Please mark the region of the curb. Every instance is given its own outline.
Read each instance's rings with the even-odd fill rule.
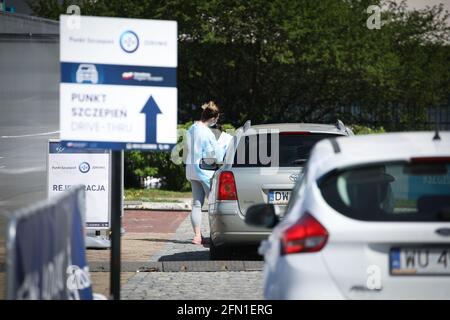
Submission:
[[[124,207],[123,205],[124,210],[144,210],[167,211],[191,211],[192,209],[191,200],[188,200],[188,202],[154,202],[132,201],[124,201]],[[202,207],[202,211],[208,211],[208,205],[205,200],[204,206]]]
[[[262,271],[264,263],[264,261],[173,261],[151,262],[143,262],[132,261],[128,262],[122,262],[121,269],[122,272],[225,272],[229,271],[233,272],[246,271]],[[109,262],[91,262],[89,265],[90,272],[110,272],[110,266]]]
[[[124,210],[147,210],[170,211],[191,211],[191,204],[186,202],[152,202],[132,201],[124,201]]]

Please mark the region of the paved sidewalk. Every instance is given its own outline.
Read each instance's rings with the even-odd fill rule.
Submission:
[[[209,260],[209,247],[206,245],[196,245],[191,243],[194,234],[189,215],[188,215],[185,220],[181,223],[176,231],[167,241],[166,245],[157,253],[150,258],[150,261],[204,261]],[[202,215],[202,236],[209,238],[209,224],[207,212],[203,210]]]
[[[202,245],[195,245],[191,243],[193,236],[193,230],[191,225],[190,216],[187,216],[185,220],[180,225],[176,231],[167,241],[166,245],[156,254],[151,257],[150,261],[209,261],[209,237],[210,233],[209,228],[208,213],[204,210],[202,213],[202,235],[205,237],[206,243]],[[262,261],[262,257],[257,254],[256,246],[255,248],[241,248],[232,253],[231,260]]]
[[[122,268],[121,281],[124,285],[127,280],[136,274],[136,270],[149,261],[151,257],[160,251],[165,245],[167,240],[176,231],[178,227],[188,216],[187,212],[148,211],[138,210],[126,210],[123,220],[123,225],[127,232],[122,236],[121,247],[121,254]],[[109,279],[110,275],[109,271],[111,252],[109,249],[105,250],[88,249],[86,253],[91,275],[92,283],[94,292],[103,294],[109,296]]]
[[[122,262],[133,261],[140,261],[145,262],[150,261],[151,257],[161,250],[173,233],[175,233],[181,223],[183,223],[188,215],[187,212],[146,211],[138,210],[126,210],[123,220],[123,225],[126,231],[122,237],[121,250],[121,258]],[[89,262],[100,262],[104,261],[109,263],[110,257],[110,250],[97,250],[87,250],[87,258]]]
[[[259,260],[248,256],[230,261],[209,261],[209,245],[196,245],[191,243],[193,235],[189,212],[171,211],[126,210],[123,221],[126,232],[122,237],[122,299],[262,299],[262,261],[252,261]],[[94,292],[101,293],[108,295],[109,289],[109,268],[110,250],[88,250],[87,254],[93,282]],[[205,210],[202,215],[202,233],[209,241],[209,223],[207,214]]]
[[[191,243],[193,232],[189,214],[175,232],[168,237],[164,246],[155,254],[151,258],[149,263],[154,265],[161,264],[158,268],[150,268],[152,272],[139,272],[129,278],[122,287],[122,299],[128,299],[139,300],[143,299],[156,300],[204,300],[208,299],[219,300],[243,300],[262,299],[262,261],[230,261],[225,262],[209,261],[209,250],[208,245],[195,245]],[[209,238],[209,224],[207,212],[202,213],[202,235]],[[243,270],[259,270],[257,271],[241,271]],[[165,272],[160,272],[162,268]]]

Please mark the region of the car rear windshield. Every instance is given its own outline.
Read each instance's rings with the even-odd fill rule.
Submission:
[[[319,180],[319,187],[323,197],[328,204],[337,211],[353,219],[369,221],[450,221],[450,162],[435,163],[431,162],[419,163],[396,163],[380,165],[373,165],[344,170],[332,173]]]
[[[335,134],[314,133],[304,132],[282,132],[280,133],[261,133],[242,137],[239,142],[234,158],[233,167],[295,167],[304,165],[310,154],[312,148],[318,141],[327,138],[340,136]]]

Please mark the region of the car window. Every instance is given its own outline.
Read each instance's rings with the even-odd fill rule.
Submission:
[[[422,164],[400,163],[392,163],[381,165],[372,165],[348,169],[332,173],[319,180],[319,187],[323,197],[328,204],[337,211],[351,218],[369,221],[450,221],[450,163],[428,163]]]
[[[234,156],[233,167],[297,167],[304,166],[309,156],[313,146],[319,141],[326,138],[336,137],[337,135],[333,134],[294,132],[283,132],[279,133],[263,133],[245,136],[240,139]]]

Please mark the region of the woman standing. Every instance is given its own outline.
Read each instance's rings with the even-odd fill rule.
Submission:
[[[210,189],[210,183],[215,171],[209,170],[204,170],[200,168],[200,162],[202,158],[215,158],[217,162],[221,162],[224,156],[224,152],[218,143],[214,134],[210,128],[214,126],[217,122],[219,117],[219,109],[215,103],[211,101],[201,107],[203,109],[200,121],[197,121],[188,129],[186,137],[187,148],[186,169],[186,178],[190,181],[192,188],[193,203],[192,204],[191,221],[194,232],[194,237],[191,243],[198,244],[202,244],[203,240],[201,233],[202,207],[204,202],[205,196],[208,197]]]

